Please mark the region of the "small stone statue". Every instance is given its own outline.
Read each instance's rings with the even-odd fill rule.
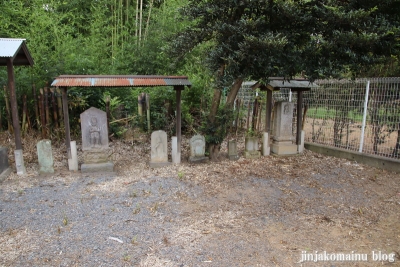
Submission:
[[[100,138],[100,129],[97,122],[97,118],[96,117],[92,117],[90,121],[90,126],[89,130],[90,134],[90,143],[92,147],[98,146],[101,145]]]

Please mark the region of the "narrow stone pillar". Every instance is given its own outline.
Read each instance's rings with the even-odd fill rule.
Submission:
[[[50,140],[42,140],[37,143],[37,149],[39,168],[39,172],[42,173],[54,173],[54,168],[53,166],[54,162],[52,153],[51,142]]]
[[[71,148],[71,159],[68,159],[68,164],[70,172],[71,171],[78,171],[78,159],[77,152],[76,141],[72,141],[70,142]]]
[[[302,130],[301,133],[300,144],[298,146],[298,153],[302,153],[304,152],[304,148],[305,134],[304,130]]]
[[[16,168],[18,176],[19,175],[25,175],[26,173],[25,165],[24,164],[23,153],[22,149],[18,149],[20,150],[14,150],[15,160]]]
[[[262,145],[262,154],[263,156],[267,156],[270,155],[270,151],[269,138],[269,134],[268,132],[264,132],[263,134]]]
[[[176,136],[173,136],[172,139],[172,163],[176,164],[180,164],[181,160],[180,154],[178,152],[178,140]]]

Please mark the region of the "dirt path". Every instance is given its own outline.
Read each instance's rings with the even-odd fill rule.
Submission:
[[[59,162],[55,175],[37,176],[37,162],[28,162],[28,176],[20,177],[13,174],[0,185],[0,266],[228,266],[383,266],[400,266],[400,174],[388,172],[344,160],[324,156],[308,151],[304,155],[293,157],[267,157],[256,160],[223,161],[198,165],[183,164],[157,169],[149,169],[147,164],[149,152],[146,145],[131,145],[116,141],[110,145],[114,150],[115,174],[84,175],[67,172],[65,161]],[[316,253],[367,254],[367,261],[339,261],[300,262],[304,253]],[[373,260],[373,251],[393,258],[395,262]]]

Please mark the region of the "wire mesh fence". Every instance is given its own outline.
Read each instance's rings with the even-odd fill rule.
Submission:
[[[400,78],[364,78],[353,80],[317,80],[318,88],[304,93],[304,99],[303,108],[307,108],[306,118],[304,126],[305,136],[305,141],[355,151],[397,159],[400,159]],[[255,82],[246,82],[242,87],[238,96],[239,100],[246,95],[246,104],[239,106],[242,121],[246,122],[238,126],[250,128],[255,118],[260,122],[255,130],[263,131],[265,123],[265,115],[262,111],[263,106],[265,111],[265,94],[252,91],[250,87]],[[297,93],[291,93],[289,89],[283,89],[273,93],[273,102],[282,101],[297,101]],[[254,100],[257,96],[261,107],[259,111],[259,117],[254,117],[250,110],[254,110]],[[293,131],[295,134],[296,124],[296,116],[293,116]]]

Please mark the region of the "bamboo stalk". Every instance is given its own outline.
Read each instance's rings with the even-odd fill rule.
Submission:
[[[33,98],[34,102],[35,110],[35,120],[37,124],[38,126],[39,124],[39,119],[40,121],[39,114],[39,108],[37,98],[37,96],[35,84],[33,84],[32,87]]]
[[[7,115],[7,128],[11,133],[13,132],[13,128],[11,120],[11,114],[10,107],[8,90],[6,86],[4,86],[4,93],[5,103]]]
[[[40,120],[40,124],[42,136],[42,139],[46,139],[47,134],[45,125],[46,125],[45,107],[44,100],[43,90],[41,87],[40,91],[39,100],[39,106]]]
[[[27,128],[26,126],[27,122],[26,124],[27,116],[27,98],[25,93],[23,96],[23,102],[22,119],[22,125],[21,130],[23,135],[25,133]]]
[[[150,21],[151,13],[154,0],[151,0],[150,3],[149,12],[147,20],[146,25],[144,36],[144,40],[146,40],[148,32]]]
[[[49,91],[47,86],[45,87],[44,88],[44,104],[46,120],[45,126],[48,130],[49,129],[50,119],[49,101],[48,95],[48,91]]]

